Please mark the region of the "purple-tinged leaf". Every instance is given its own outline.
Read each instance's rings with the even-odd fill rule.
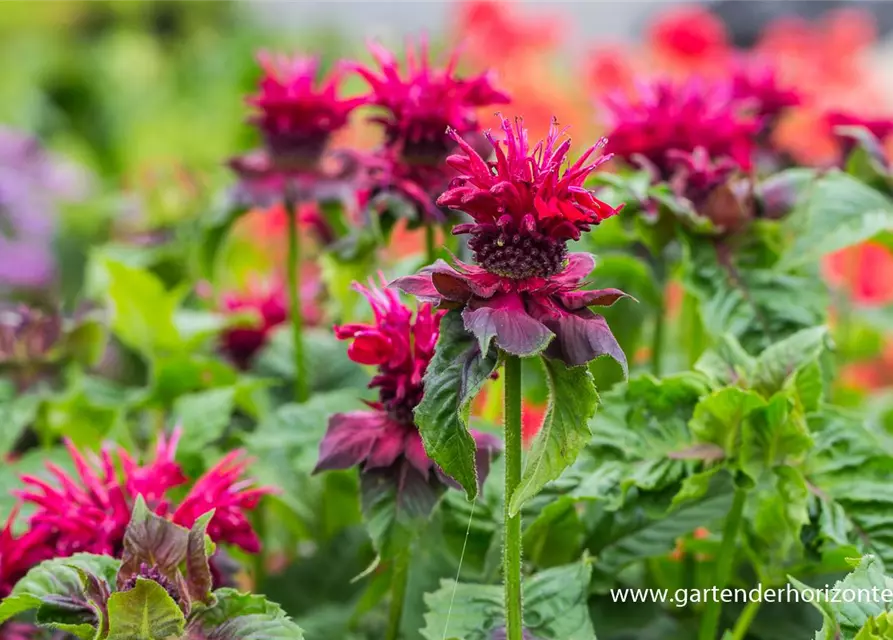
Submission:
[[[605,355],[612,357],[622,368],[625,375],[628,374],[627,359],[605,319],[587,309],[581,309],[565,315],[544,318],[543,322],[555,334],[556,338],[545,352],[546,356],[564,361],[568,366],[579,366]]]
[[[117,585],[119,589],[134,576],[139,574],[142,563],[156,568],[170,580],[176,580],[180,564],[186,559],[189,531],[164,518],[153,513],[148,510],[143,499],[139,496],[134,506],[131,519],[124,536],[122,562],[117,578]]]
[[[524,357],[538,355],[544,351],[554,336],[552,332],[541,322],[528,314],[520,297],[516,294],[511,293],[495,296],[488,300],[475,300],[474,305],[466,308],[462,313],[465,328],[476,337],[482,352],[488,352],[492,340],[498,348],[513,355]]]
[[[213,582],[209,564],[209,558],[213,551],[214,544],[206,536],[207,525],[214,516],[213,510],[197,518],[188,534],[186,560],[186,586],[188,595],[191,602],[201,602],[205,604],[213,604],[212,590]]]

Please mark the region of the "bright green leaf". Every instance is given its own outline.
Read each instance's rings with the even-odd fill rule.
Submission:
[[[135,585],[131,590],[113,593],[108,602],[109,630],[108,640],[166,640],[170,638],[180,638],[185,626],[185,617],[177,604],[160,584],[154,581],[138,577]]]
[[[547,482],[555,479],[576,460],[578,454],[589,441],[591,434],[588,422],[595,413],[598,403],[598,397],[591,374],[585,367],[568,368],[558,360],[543,358],[550,390],[550,400],[545,422],[534,440],[527,456],[521,481],[511,496],[510,514],[516,514],[524,503],[537,494]]]
[[[424,377],[425,394],[415,413],[415,419],[420,431],[427,454],[437,463],[446,474],[457,481],[465,490],[470,501],[477,495],[478,481],[475,465],[476,445],[467,428],[470,405],[483,384],[496,369],[498,360],[496,350],[492,348],[487,355],[482,355],[474,337],[466,331],[459,311],[450,311],[442,318],[436,351]]]

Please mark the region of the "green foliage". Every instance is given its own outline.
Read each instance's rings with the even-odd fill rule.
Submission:
[[[129,590],[112,594],[108,601],[109,624],[108,640],[156,640],[160,638],[179,637],[185,628],[185,617],[177,604],[158,582],[137,577],[135,586]]]
[[[524,503],[536,495],[548,481],[557,479],[575,460],[590,438],[588,421],[595,413],[599,398],[591,375],[585,367],[568,368],[559,360],[543,359],[550,390],[549,405],[544,423],[532,444],[527,458],[520,483],[511,497],[510,510],[512,515],[518,512]]]
[[[585,561],[540,572],[523,583],[525,606],[524,614],[525,626],[535,637],[544,640],[595,640],[595,634],[586,604],[591,568]],[[421,632],[425,640],[441,640],[445,638],[460,638],[464,640],[490,640],[494,630],[504,626],[501,588],[497,586],[457,583],[445,579],[438,590],[425,597],[428,610],[425,616],[426,625]]]
[[[420,431],[427,454],[441,467],[446,474],[456,480],[465,490],[470,501],[478,493],[478,479],[475,464],[476,445],[467,428],[470,405],[483,384],[496,370],[498,362],[495,348],[483,355],[473,336],[465,332],[463,321],[458,312],[449,312],[442,318],[436,352],[426,372],[424,380],[426,392],[415,412],[415,419]]]

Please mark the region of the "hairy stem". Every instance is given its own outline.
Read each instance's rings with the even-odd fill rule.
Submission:
[[[747,494],[747,490],[737,487],[735,492],[732,506],[725,523],[721,544],[717,558],[715,578],[712,585],[718,590],[724,589],[728,583],[736,555],[736,542],[742,520]],[[699,640],[716,640],[720,621],[721,607],[721,602],[714,598],[707,602],[704,614],[701,620]]]
[[[288,223],[287,235],[288,239],[288,261],[287,265],[290,315],[294,347],[295,381],[295,400],[300,403],[307,400],[309,396],[308,382],[305,367],[303,332],[303,323],[300,298],[301,280],[300,274],[301,262],[301,247],[298,229],[298,204],[293,194],[287,189],[284,202]]]
[[[391,596],[388,627],[386,640],[398,640],[400,633],[400,629],[408,581],[408,574],[411,553],[409,548],[404,548],[394,559],[393,573],[391,580]]]
[[[521,515],[509,516],[509,506],[512,494],[520,482],[521,474],[521,358],[506,354],[504,369],[504,383],[505,477],[504,552],[503,564],[505,593],[505,608],[507,635],[507,640],[522,640],[523,627],[521,573],[522,551],[521,528]]]

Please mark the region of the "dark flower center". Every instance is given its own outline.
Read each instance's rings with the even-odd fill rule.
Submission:
[[[475,235],[469,242],[469,247],[473,251],[476,262],[489,272],[509,279],[523,279],[532,277],[547,278],[560,272],[563,268],[567,252],[565,243],[544,236],[538,237],[516,233],[493,231]]]
[[[146,563],[141,563],[139,572],[130,577],[124,584],[120,591],[128,591],[136,587],[138,577],[141,578],[154,581],[164,588],[167,593],[174,601],[179,603],[180,597],[179,592],[174,583],[161,573],[157,566],[150,566]]]

